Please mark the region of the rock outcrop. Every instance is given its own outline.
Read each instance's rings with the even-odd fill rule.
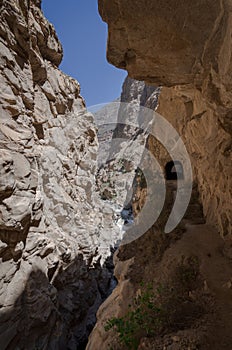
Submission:
[[[143,120],[140,116],[145,114],[143,108],[152,106],[156,109],[159,93],[159,89],[154,87],[148,87],[142,82],[127,77],[123,84],[121,96],[119,100],[109,104],[95,114],[98,126],[99,148],[98,157],[100,160],[97,181],[98,187],[102,198],[112,200],[117,203],[117,206],[123,209],[123,205],[131,205],[132,184],[135,176],[135,172],[140,163],[148,135],[147,132],[148,125],[152,116],[148,116],[147,120]]]
[[[108,60],[117,67],[126,69],[131,77],[154,84],[164,86],[160,99],[158,112],[170,121],[177,130],[184,141],[191,158],[193,169],[199,185],[201,198],[207,222],[216,225],[222,236],[231,233],[231,132],[231,114],[232,106],[231,83],[232,70],[231,49],[231,1],[199,1],[195,3],[171,0],[167,2],[157,1],[113,1],[99,0],[99,9],[103,19],[108,23],[109,29],[108,49],[107,54]]]
[[[157,111],[173,125],[183,140],[191,160],[193,171],[193,191],[189,207],[184,219],[176,229],[169,234],[164,234],[164,224],[170,212],[176,189],[175,181],[166,181],[167,195],[163,213],[157,222],[140,238],[119,248],[114,258],[115,266],[115,274],[119,283],[111,295],[101,306],[98,312],[98,321],[89,339],[87,349],[123,349],[128,348],[181,350],[186,349],[222,349],[229,350],[231,346],[231,291],[230,276],[232,271],[231,256],[231,220],[232,216],[231,197],[231,110],[232,106],[231,85],[232,66],[231,62],[231,17],[232,9],[230,0],[210,2],[206,0],[193,3],[189,1],[145,1],[99,0],[99,12],[108,25],[108,43],[107,56],[109,61],[116,66],[127,70],[130,77],[155,85],[162,86]],[[164,170],[170,155],[154,137],[148,137],[147,146]],[[146,190],[136,189],[140,197],[137,203],[140,209],[145,202]]]
[[[95,312],[111,288],[111,277],[110,248],[117,239],[118,227],[113,230],[114,210],[100,201],[95,194],[95,178],[98,143],[92,114],[88,113],[77,82],[57,69],[62,59],[62,48],[53,27],[44,17],[41,11],[39,0],[2,1],[0,3],[0,59],[1,63],[0,76],[1,89],[0,96],[0,239],[0,349],[74,349],[82,347],[95,321]]]

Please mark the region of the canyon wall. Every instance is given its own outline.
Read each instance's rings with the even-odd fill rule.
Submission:
[[[111,279],[110,246],[114,245],[118,232],[116,226],[112,236],[113,210],[102,203],[95,193],[95,178],[98,144],[93,117],[86,109],[84,101],[80,94],[80,86],[76,81],[59,70],[58,67],[62,59],[62,48],[52,25],[46,20],[41,11],[41,1],[37,0],[8,1],[2,0],[0,4],[0,60],[1,64],[0,75],[1,90],[0,95],[0,234],[0,337],[1,349],[58,349],[82,347],[95,321],[95,313],[111,287]]]
[[[116,168],[107,166],[107,171],[112,170],[113,181],[118,181],[117,198],[103,166],[98,175],[100,186],[106,180],[104,199],[95,184],[97,167],[98,141],[93,116],[87,111],[77,82],[60,71],[58,67],[62,58],[62,49],[53,27],[42,15],[40,0],[0,0],[0,59],[1,63],[0,76],[1,87],[0,100],[0,284],[0,337],[1,349],[85,349],[87,337],[95,322],[96,310],[115,285],[113,280],[111,255],[121,233],[119,213],[115,212],[115,203],[122,207],[133,177],[134,168],[124,160],[125,154],[134,157],[134,131],[122,124],[132,121],[140,106],[156,109],[158,90],[128,77],[123,87],[122,102],[131,102],[125,107],[121,106],[118,118],[119,124],[114,132],[115,139],[126,136],[129,140],[129,148],[119,141],[111,154],[116,160]],[[144,337],[139,344],[141,349],[197,349],[231,349],[231,270],[231,149],[231,17],[232,5],[230,1],[177,1],[99,0],[100,13],[109,26],[108,60],[116,66],[128,70],[130,76],[150,84],[162,86],[158,110],[176,129],[182,137],[191,159],[195,186],[185,221],[169,235],[163,235],[162,221],[156,224],[138,240],[119,248],[115,256],[115,275],[120,283],[98,311],[98,322],[89,340],[88,349],[123,348],[114,332],[104,330],[106,322],[114,316],[123,316],[134,299],[143,292],[141,283],[152,283],[155,288],[161,285],[169,291],[164,293],[162,302],[168,320],[156,337]],[[151,136],[147,141],[147,147],[156,157],[163,168],[169,159],[162,147]],[[137,199],[133,206],[135,213],[140,211],[146,198],[146,187],[137,186],[136,191]],[[146,139],[140,134],[135,141],[144,145]],[[204,225],[204,216],[210,225]]]
[[[198,183],[205,216],[208,222],[216,226],[222,235],[231,234],[231,135],[232,131],[231,124],[232,97],[231,92],[232,63],[231,56],[231,1],[198,1],[193,4],[191,1],[179,1],[171,0],[167,2],[157,1],[113,1],[99,0],[99,9],[103,19],[107,22],[109,30],[107,55],[109,62],[120,68],[126,69],[131,77],[149,83],[163,86],[159,102],[158,112],[171,122],[183,139],[192,161],[194,175]]]
[[[99,191],[103,199],[113,200],[122,211],[124,205],[131,206],[132,186],[136,170],[140,163],[148,135],[147,131],[148,125],[152,118],[152,113],[145,118],[145,112],[150,105],[156,109],[159,92],[159,88],[146,86],[144,82],[138,81],[127,77],[124,82],[120,99],[107,105],[102,109],[93,115],[97,118],[99,143],[98,159],[100,159],[97,181]]]
[[[232,4],[230,0],[212,1],[205,0],[196,2],[171,0],[167,1],[99,0],[99,11],[103,19],[108,25],[108,39],[107,58],[114,66],[127,70],[130,77],[161,87],[157,111],[173,125],[183,140],[191,160],[193,175],[193,189],[190,204],[182,222],[170,234],[164,234],[164,226],[174,200],[168,196],[176,193],[176,183],[166,181],[167,194],[163,213],[157,222],[140,238],[119,248],[114,257],[115,273],[118,283],[112,294],[99,308],[97,316],[97,323],[89,338],[87,349],[92,350],[96,348],[121,350],[126,348],[145,349],[189,350],[198,349],[222,349],[229,350],[231,346],[231,291],[230,276],[232,271],[231,248],[231,220],[232,216],[231,197],[231,145],[232,123],[231,114],[232,106],[231,83],[232,68],[231,53],[231,26]],[[147,146],[165,171],[165,164],[170,160],[170,155],[154,137],[148,137]],[[139,196],[138,205],[144,204],[146,196],[141,187],[136,189]],[[164,129],[161,135],[169,136]],[[153,129],[157,124],[154,118]]]

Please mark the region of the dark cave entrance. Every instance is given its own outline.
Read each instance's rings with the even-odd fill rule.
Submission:
[[[171,180],[184,179],[184,175],[182,163],[179,161],[170,161],[166,164],[165,168],[165,172],[166,180]]]

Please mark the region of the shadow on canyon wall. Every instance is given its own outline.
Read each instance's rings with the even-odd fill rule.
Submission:
[[[113,274],[113,268],[112,257],[115,249],[112,249],[112,253],[105,262],[102,267],[98,261],[92,268],[85,262],[82,255],[78,255],[72,263],[65,269],[61,268],[57,268],[56,272],[47,276],[40,268],[33,269],[29,275],[24,285],[24,289],[13,305],[1,310],[0,315],[0,346],[1,350],[14,350],[71,349],[80,350],[85,349],[88,337],[96,321],[96,312],[100,305],[112,291],[116,283]],[[17,292],[17,281],[14,288]]]

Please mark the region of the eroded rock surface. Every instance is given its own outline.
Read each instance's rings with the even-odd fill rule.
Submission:
[[[98,321],[89,339],[87,349],[125,349],[127,340],[128,348],[169,350],[218,349],[230,350],[231,344],[231,291],[230,276],[232,272],[231,257],[231,133],[231,109],[232,105],[231,86],[231,1],[198,1],[194,3],[187,1],[145,1],[99,0],[99,9],[103,19],[109,25],[107,59],[117,67],[126,69],[132,78],[144,80],[148,83],[162,86],[157,111],[173,125],[183,140],[191,160],[193,171],[193,191],[188,211],[179,226],[169,234],[164,235],[164,225],[172,207],[176,191],[174,182],[166,182],[167,194],[163,212],[157,223],[138,239],[119,248],[114,258],[115,266],[115,274],[119,282],[113,293],[101,306],[98,312]],[[170,156],[167,151],[156,139],[149,137],[147,145],[164,170]],[[140,300],[147,297],[146,283],[156,295],[148,298],[150,303],[147,308],[138,310]],[[146,200],[146,190],[137,187],[139,211]],[[117,331],[117,325],[106,332],[106,323],[116,317],[119,326]],[[168,139],[168,130],[161,130],[161,136]],[[137,310],[137,320],[130,315]],[[150,315],[149,308],[157,310]],[[194,261],[192,270],[190,261]],[[129,322],[122,324],[125,319]]]
[[[120,99],[108,105],[103,109],[97,112],[95,116],[97,118],[99,127],[98,133],[100,146],[98,156],[100,159],[97,181],[99,191],[102,198],[106,200],[110,200],[116,203],[122,211],[124,204],[128,209],[132,206],[133,182],[137,168],[139,167],[148,136],[147,130],[149,124],[153,117],[153,111],[157,106],[158,96],[160,91],[159,88],[148,86],[144,83],[127,77],[124,82]]]
[[[166,86],[161,94],[160,105],[158,112],[171,122],[184,140],[192,162],[194,173],[198,182],[205,215],[209,223],[216,225],[221,234],[225,235],[231,232],[231,196],[231,112],[232,106],[231,83],[232,70],[231,49],[231,16],[232,6],[230,1],[199,1],[195,2],[171,0],[167,2],[159,1],[115,1],[99,0],[99,9],[103,19],[108,23],[109,35],[107,56],[110,62],[118,67],[126,69],[131,77],[158,85]]]
[[[77,82],[59,70],[58,66],[62,58],[62,48],[53,27],[44,17],[40,7],[40,1],[10,1],[2,0],[0,4],[0,60],[1,64],[0,75],[1,90],[0,95],[0,249],[0,349],[75,349],[82,346],[95,320],[95,312],[110,290],[112,264],[108,258],[111,254],[110,248],[117,239],[118,227],[111,231],[114,224],[114,211],[95,196],[95,178],[98,143],[92,115],[86,111],[85,104],[80,94],[80,88]]]

